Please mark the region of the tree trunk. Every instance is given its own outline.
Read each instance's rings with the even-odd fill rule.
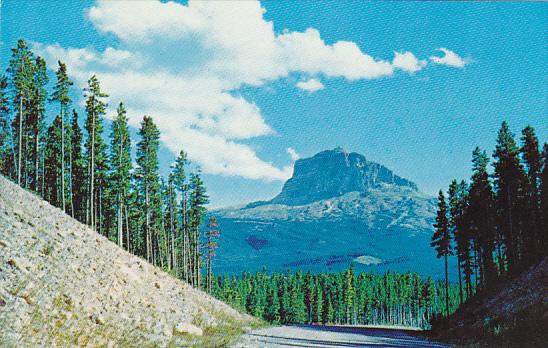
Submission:
[[[35,159],[35,176],[34,180],[35,186],[35,192],[38,193],[39,191],[39,162],[40,158],[39,157],[39,136],[38,121],[38,117],[37,119],[36,133],[35,140],[35,156],[34,161]]]
[[[459,295],[460,305],[464,304],[463,303],[463,295],[462,280],[460,264],[460,260],[457,260],[458,275],[459,287]]]
[[[66,212],[65,197],[65,186],[64,179],[65,169],[64,162],[65,158],[64,153],[64,113],[64,109],[62,105],[61,108],[61,141],[62,139],[61,146],[61,184],[62,204],[62,208],[63,212]]]
[[[145,207],[146,213],[145,224],[146,234],[147,248],[146,246],[147,260],[149,262],[151,262],[151,244],[150,231],[150,227],[149,222],[150,224],[149,207],[148,186],[146,182],[146,177],[145,180]]]
[[[73,169],[72,156],[72,152],[73,151],[69,150],[69,186],[68,184],[70,191],[70,205],[71,215],[74,219],[76,215],[74,209],[74,199],[73,178]]]
[[[18,185],[21,186],[21,177],[22,155],[22,139],[23,109],[23,99],[21,95],[20,97],[20,117],[19,122],[18,153],[18,162],[17,179]]]
[[[91,185],[90,194],[90,210],[91,218],[90,220],[92,229],[95,230],[94,204],[94,170],[95,162],[94,164],[95,140],[95,112],[96,111],[92,110],[92,128],[91,151],[91,157],[90,170],[91,180],[90,187]]]
[[[448,317],[449,315],[449,305],[448,286],[448,259],[447,261],[448,256],[446,254],[445,256],[445,288],[446,306],[446,313]]]

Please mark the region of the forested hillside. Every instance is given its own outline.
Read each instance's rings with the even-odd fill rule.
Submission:
[[[36,193],[55,206],[130,252],[139,256],[197,287],[202,285],[203,254],[211,255],[216,246],[214,227],[208,232],[202,229],[208,198],[199,168],[190,169],[186,154],[182,149],[167,179],[160,176],[158,153],[160,135],[152,116],[143,116],[137,139],[131,139],[124,103],[117,105],[110,129],[105,129],[105,115],[110,107],[105,101],[108,96],[95,75],[89,77],[87,86],[81,91],[75,89],[65,64],[59,60],[54,82],[50,82],[45,61],[33,53],[22,38],[13,49],[6,75],[0,75],[0,172],[24,188]],[[78,109],[72,99],[81,92],[86,105],[82,111]],[[48,121],[46,110],[56,115]],[[216,226],[213,219],[209,225]]]
[[[396,325],[423,328],[428,328],[432,319],[443,315],[445,307],[445,284],[440,281],[434,281],[430,278],[423,279],[416,273],[388,273],[381,275],[370,273],[355,274],[351,267],[346,272],[313,274],[300,272],[292,273],[275,273],[259,272],[254,274],[244,273],[242,277],[228,276],[216,278],[213,285],[213,295],[223,301],[271,323],[293,324],[297,323],[381,325]],[[454,283],[449,288],[451,312],[458,307],[458,287]]]
[[[453,180],[449,186],[447,201],[443,191],[439,191],[437,219],[431,245],[436,249],[438,257],[444,258],[447,273],[447,259],[455,255],[458,261],[459,296],[461,308],[447,321],[438,322],[438,334],[442,334],[440,328],[450,331],[448,338],[469,340],[469,335],[477,335],[478,339],[515,345],[529,342],[533,345],[539,345],[542,325],[546,323],[547,304],[546,299],[546,258],[548,251],[548,144],[544,144],[542,152],[533,127],[527,126],[522,130],[521,145],[517,142],[507,123],[503,122],[497,137],[492,163],[493,171],[489,171],[490,158],[486,151],[476,148],[472,153],[472,176],[470,182]],[[452,311],[447,303],[446,313]],[[525,291],[517,291],[521,286]]]

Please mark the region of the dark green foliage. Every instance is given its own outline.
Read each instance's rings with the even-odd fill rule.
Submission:
[[[58,114],[53,121],[47,132],[47,138],[45,152],[45,162],[44,173],[45,179],[44,198],[50,202],[54,206],[60,207],[62,203],[60,187],[61,168],[60,163],[61,165],[61,118]]]
[[[47,99],[47,77],[45,61],[32,53],[25,41],[21,39],[14,48],[8,69],[8,77],[0,76],[0,172],[27,188],[34,190],[51,203],[127,249],[194,285],[201,286],[202,258],[207,257],[209,288],[211,289],[211,264],[219,233],[218,227],[203,230],[203,221],[208,201],[205,186],[198,171],[190,176],[190,180],[186,177],[188,161],[182,150],[166,183],[159,175],[158,152],[160,134],[150,116],[145,116],[140,130],[136,161],[139,168],[133,168],[128,120],[124,106],[120,103],[112,127],[109,148],[103,135],[103,120],[107,106],[105,99],[109,96],[101,90],[100,82],[95,75],[90,77],[84,90],[86,118],[84,124],[85,135],[80,127],[78,114],[75,109],[69,117],[71,81],[65,64],[60,61],[56,74],[57,79],[50,100],[59,104],[59,114],[44,132],[45,103]],[[206,254],[200,250],[205,245]]]
[[[114,240],[121,246],[125,245],[127,250],[129,243],[129,234],[124,232],[124,225],[127,233],[128,227],[124,222],[124,212],[127,211],[127,197],[129,193],[131,185],[131,171],[132,167],[131,156],[131,144],[128,127],[128,121],[123,103],[120,103],[117,110],[117,115],[112,124],[110,158],[110,167],[111,171],[109,181],[110,194],[113,199],[114,203],[113,209],[116,213],[116,234]],[[124,241],[124,234],[125,236],[125,244]]]
[[[14,165],[13,146],[11,136],[12,133],[9,115],[10,111],[8,93],[8,80],[6,76],[0,74],[0,173],[9,177],[14,177]]]
[[[523,190],[525,210],[524,213],[523,257],[525,265],[530,265],[543,253],[541,240],[542,229],[541,224],[540,195],[540,183],[541,167],[542,163],[541,158],[541,153],[539,147],[539,142],[533,127],[528,126],[522,130],[522,143],[521,152],[526,172],[526,176]]]
[[[85,124],[85,129],[87,133],[87,137],[84,144],[85,150],[86,176],[87,180],[86,185],[86,221],[91,227],[99,232],[103,232],[102,226],[104,221],[102,212],[106,208],[103,205],[103,199],[106,198],[106,182],[108,169],[106,145],[102,135],[103,131],[103,125],[102,118],[105,113],[106,103],[103,101],[108,95],[101,91],[99,80],[94,74],[88,81],[88,87],[85,89],[86,93],[86,110],[87,116]]]
[[[489,160],[486,152],[476,148],[473,153],[473,173],[468,195],[468,204],[466,216],[469,232],[471,237],[474,242],[474,250],[479,262],[480,270],[480,275],[482,278],[482,284],[486,286],[494,281],[497,275],[493,259],[493,254],[495,241],[494,200],[493,192],[487,171],[487,167]]]
[[[430,318],[441,316],[445,306],[445,283],[433,281],[429,278],[423,281],[418,274],[412,273],[397,274],[389,272],[383,275],[368,273],[354,274],[354,270],[350,269],[345,272],[315,274],[298,272],[294,273],[273,273],[269,275],[265,271],[254,274],[244,273],[241,277],[227,276],[214,278],[213,287],[213,295],[237,308],[242,309],[271,323],[296,323],[371,324],[402,325],[428,327]],[[449,284],[449,310],[451,314],[458,307],[458,286]]]
[[[26,43],[23,39],[19,39],[15,48],[12,48],[12,56],[7,71],[10,77],[9,84],[11,88],[11,94],[13,106],[14,117],[12,123],[12,134],[14,147],[15,163],[15,169],[14,178],[18,184],[28,188],[29,185],[27,175],[32,171],[33,167],[29,162],[29,154],[32,144],[31,140],[32,132],[28,122],[30,117],[32,100],[36,97],[36,92],[35,77],[36,67],[34,63],[34,55]]]
[[[539,149],[539,142],[532,127],[528,126],[522,130],[522,145],[519,149],[507,123],[503,122],[498,134],[496,148],[494,152],[494,174],[488,174],[489,156],[478,148],[473,151],[472,164],[473,172],[470,185],[463,181],[459,185],[455,179],[449,187],[449,229],[455,241],[455,248],[458,259],[459,288],[462,288],[460,275],[464,275],[466,290],[466,300],[460,290],[460,304],[465,308],[470,301],[474,301],[496,290],[498,285],[507,278],[514,278],[534,264],[539,262],[546,253],[546,247],[548,199],[548,181],[546,165],[548,153],[548,146],[544,144],[544,151],[542,156]],[[445,209],[440,193],[440,202],[433,244],[439,255],[445,255],[447,243],[443,232],[445,223],[443,217]]]
[[[540,210],[539,215],[540,219],[539,246],[542,255],[545,256],[548,254],[548,186],[548,144],[545,143],[543,148],[542,163],[542,171],[540,177],[541,182],[539,192],[540,190]]]
[[[201,282],[201,259],[202,257],[200,247],[200,226],[202,225],[203,219],[207,211],[205,206],[209,201],[205,188],[203,180],[201,178],[201,173],[198,171],[191,174],[189,186],[190,190],[189,204],[190,208],[188,213],[189,219],[189,246],[190,258],[191,280],[191,284],[200,288]]]
[[[85,185],[86,181],[85,176],[85,163],[82,154],[82,131],[78,122],[78,113],[74,109],[72,113],[72,118],[70,126],[70,150],[69,155],[70,189],[72,196],[72,205],[71,209],[75,218],[81,221],[85,221],[85,204],[86,200],[85,195]]]
[[[137,163],[138,167],[136,171],[137,184],[139,189],[139,194],[142,204],[144,219],[144,223],[143,228],[145,244],[145,254],[148,261],[154,263],[157,259],[158,241],[158,237],[163,228],[161,220],[162,219],[161,204],[158,157],[159,137],[159,131],[150,116],[144,116],[139,133],[141,140],[137,145]]]
[[[56,73],[57,81],[54,87],[54,91],[49,101],[54,101],[59,102],[61,122],[61,161],[60,165],[61,179],[62,208],[65,212],[67,209],[66,204],[67,192],[66,188],[67,180],[65,180],[67,173],[66,163],[69,163],[65,159],[65,152],[70,153],[69,151],[65,151],[67,146],[70,145],[70,139],[66,142],[65,121],[68,113],[67,112],[68,105],[71,103],[71,99],[69,95],[69,91],[70,87],[73,83],[68,76],[65,64],[60,61],[58,61],[59,66]],[[72,194],[69,194],[69,200],[72,201]],[[69,189],[71,188],[69,184]]]
[[[524,175],[523,168],[520,162],[519,153],[519,149],[514,138],[514,134],[510,131],[507,123],[503,122],[497,138],[497,145],[493,156],[496,160],[494,164],[497,207],[498,222],[497,226],[501,233],[505,247],[507,265],[509,274],[515,274],[521,257],[520,251],[522,247],[523,227],[522,223],[523,213],[521,202],[523,202]]]
[[[438,210],[435,225],[434,223],[435,231],[433,235],[431,244],[436,250],[438,258],[444,257],[445,269],[446,299],[446,313],[449,314],[448,281],[448,256],[452,255],[451,238],[449,230],[449,224],[447,214],[447,206],[443,192],[440,189],[438,199]]]

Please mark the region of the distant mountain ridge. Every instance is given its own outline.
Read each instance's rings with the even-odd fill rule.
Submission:
[[[349,153],[339,147],[332,150],[323,151],[309,158],[300,159],[295,162],[293,175],[284,185],[281,192],[269,202],[274,204],[299,205],[310,203],[323,199],[340,196],[350,192],[365,192],[371,188],[377,188],[383,184],[390,184],[402,187],[408,187],[416,191],[418,190],[416,184],[395,174],[383,165],[365,160],[365,156],[354,152]]]
[[[215,269],[219,272],[235,272],[259,270],[265,267],[270,270],[304,269],[313,271],[338,270],[344,269],[352,262],[362,266],[379,270],[413,270],[438,277],[444,273],[429,244],[433,229],[436,207],[436,198],[420,192],[415,183],[399,176],[381,164],[367,161],[364,155],[337,148],[320,152],[312,157],[296,160],[293,176],[284,184],[280,193],[270,201],[254,202],[242,207],[225,208],[212,212],[219,220],[222,232]]]

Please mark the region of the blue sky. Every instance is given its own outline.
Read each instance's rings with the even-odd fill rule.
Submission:
[[[507,120],[515,133],[528,124],[534,125],[542,142],[548,139],[547,58],[548,5],[544,3],[376,3],[362,1],[194,3],[24,1],[5,0],[1,2],[1,63],[4,68],[16,39],[23,36],[54,69],[57,58],[65,61],[77,86],[74,90],[75,108],[80,108],[79,89],[91,73],[97,73],[110,97],[111,111],[121,99],[127,105],[132,125],[136,126],[145,113],[154,117],[163,133],[162,166],[167,169],[179,148],[184,148],[205,173],[213,208],[275,196],[290,173],[293,160],[338,146],[364,154],[368,159],[382,163],[400,175],[415,181],[423,191],[434,193],[455,178],[469,178],[471,152],[476,145],[492,151],[500,122]]]

